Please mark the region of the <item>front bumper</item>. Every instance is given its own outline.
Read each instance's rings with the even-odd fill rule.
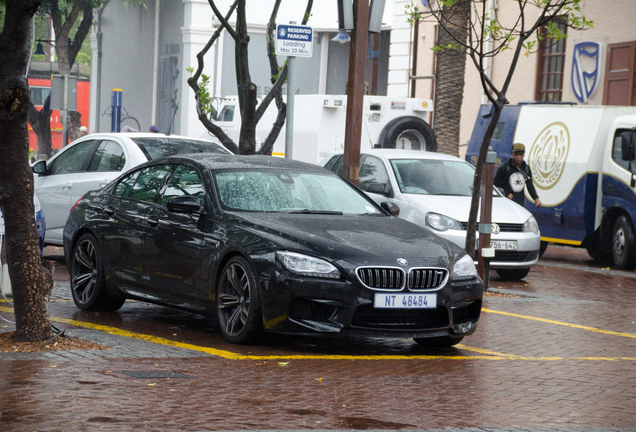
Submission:
[[[481,311],[483,286],[479,279],[454,283],[449,280],[441,287],[429,292],[437,294],[437,307],[433,309],[377,309],[373,307],[374,294],[383,292],[398,293],[409,293],[408,289],[385,291],[369,289],[356,280],[352,282],[346,281],[296,277],[276,271],[267,275],[260,274],[261,288],[261,299],[265,329],[269,332],[312,335],[331,335],[350,334],[375,337],[414,338],[467,335],[475,331]]]
[[[490,260],[490,269],[507,269],[528,268],[537,264],[539,259],[540,239],[540,235],[530,232],[501,232],[497,234],[491,234],[491,241],[508,241],[513,240],[517,241],[517,250],[495,250],[495,257]],[[466,230],[449,230],[442,232],[431,230],[441,237],[452,242],[461,248],[465,248],[466,234]],[[477,232],[476,239],[476,247],[479,240],[479,235]]]

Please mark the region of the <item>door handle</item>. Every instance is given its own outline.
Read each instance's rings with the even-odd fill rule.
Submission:
[[[69,183],[62,186],[63,191],[64,190],[70,190],[72,187],[73,186]]]
[[[114,208],[110,207],[105,207],[103,210],[105,214],[109,216],[113,216],[115,213],[115,212]]]
[[[158,225],[159,221],[158,217],[154,216],[151,216],[146,219],[146,220],[149,225],[154,227]]]

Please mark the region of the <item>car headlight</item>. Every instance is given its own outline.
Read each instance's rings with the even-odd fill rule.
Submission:
[[[458,221],[454,219],[440,214],[434,213],[427,213],[425,218],[426,222],[426,225],[438,231],[445,231],[449,229],[459,230],[463,229],[461,225]]]
[[[468,255],[464,255],[463,257],[456,262],[453,268],[452,272],[452,276],[453,280],[460,280],[469,279],[477,277],[477,271],[472,258]]]
[[[337,268],[325,260],[297,253],[284,251],[277,251],[276,255],[283,265],[291,272],[300,275],[313,277],[336,278],[340,278],[340,273]]]
[[[532,232],[536,234],[539,234],[539,227],[537,222],[534,216],[530,216],[530,218],[523,224],[522,231],[525,232]]]

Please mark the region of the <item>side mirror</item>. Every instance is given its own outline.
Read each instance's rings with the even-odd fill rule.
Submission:
[[[634,131],[628,131],[630,132],[625,132],[621,134],[622,156],[622,160],[627,161],[631,161],[636,159],[634,137]]]
[[[170,199],[166,204],[169,211],[177,213],[199,213],[201,210],[201,206],[199,198],[195,196],[180,196]]]
[[[399,216],[400,210],[399,206],[393,203],[387,202],[382,202],[380,205],[383,210],[387,211],[390,215],[395,217]]]
[[[40,161],[35,163],[32,167],[32,171],[37,174],[43,175],[46,174],[46,161]]]
[[[378,194],[383,195],[388,195],[390,191],[388,187],[386,185],[379,183],[370,183],[366,185],[365,185],[364,189],[366,192]]]

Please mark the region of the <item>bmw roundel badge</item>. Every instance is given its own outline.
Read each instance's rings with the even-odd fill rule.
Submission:
[[[398,258],[397,261],[400,265],[405,266],[409,265],[408,264],[408,261],[406,259],[402,258]]]

